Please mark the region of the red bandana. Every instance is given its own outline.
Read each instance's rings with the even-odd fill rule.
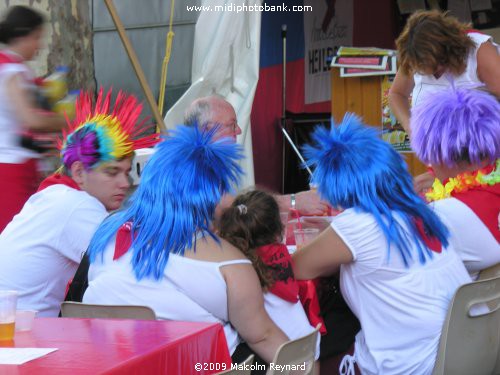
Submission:
[[[452,194],[454,198],[460,201],[469,207],[489,230],[498,242],[500,242],[500,227],[499,218],[500,196],[500,184],[496,184],[491,186],[489,185],[469,189],[469,190]]]
[[[449,194],[454,198],[460,201],[469,207],[488,229],[499,243],[500,241],[500,225],[499,218],[500,196],[500,183],[496,183],[492,185],[487,184],[475,185],[465,185],[461,191],[454,190]],[[495,165],[492,164],[478,170],[484,175],[488,175],[495,170]],[[446,179],[443,183],[444,185],[450,180]],[[473,175],[477,175],[475,171]]]
[[[421,219],[417,219],[419,220],[414,220],[415,223],[418,231],[423,241],[428,248],[433,251],[439,253],[441,253],[442,249],[442,245],[438,238],[433,237],[429,237],[427,233],[426,233]]]
[[[257,253],[264,263],[272,269],[273,277],[276,280],[274,284],[269,290],[272,293],[283,299],[292,303],[296,303],[298,300],[299,286],[293,275],[292,259],[285,244],[270,244],[258,248]]]
[[[9,63],[22,63],[22,59],[20,57],[13,54],[11,54],[7,52],[0,52],[0,64]]]
[[[18,55],[14,53],[10,53],[7,51],[1,51],[0,54],[0,65],[3,64],[24,64],[23,60],[22,60],[21,56]],[[27,79],[34,82],[33,83],[38,86],[41,86],[43,79],[42,77],[36,78],[28,77],[24,77]]]
[[[61,184],[77,190],[81,190],[77,183],[70,177],[68,176],[57,173],[54,173],[43,180],[40,185],[37,191],[38,192],[39,192],[48,187],[54,185]]]
[[[113,259],[114,260],[118,259],[126,253],[132,244],[131,231],[132,226],[132,222],[125,222],[120,228],[117,233],[115,244],[115,250],[114,254]]]

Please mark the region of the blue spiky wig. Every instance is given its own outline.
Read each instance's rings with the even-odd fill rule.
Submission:
[[[93,262],[99,254],[103,254],[106,247],[124,223],[132,221],[132,265],[137,279],[148,277],[161,278],[168,261],[169,253],[183,254],[185,250],[193,247],[196,232],[216,238],[210,229],[216,207],[223,195],[229,192],[238,184],[242,171],[238,163],[243,155],[241,147],[228,139],[214,139],[217,128],[201,132],[198,127],[178,126],[156,146],[156,150],[144,169],[139,187],[131,197],[126,208],[119,211],[105,220],[95,233],[89,248],[90,261]]]
[[[388,243],[388,250],[391,244],[397,248],[406,266],[417,256],[420,262],[424,263],[431,254],[418,231],[416,221],[421,221],[427,234],[439,240],[443,246],[447,246],[448,231],[439,219],[417,195],[413,189],[412,179],[402,158],[391,146],[380,138],[376,128],[363,125],[360,118],[352,114],[347,114],[339,125],[332,123],[330,129],[318,127],[312,135],[312,143],[304,147],[304,153],[308,165],[314,167],[312,182],[317,185],[319,194],[334,207],[340,207],[344,209],[353,208],[359,211],[372,214],[383,231]],[[416,243],[418,254],[413,254],[409,243]],[[397,214],[409,230],[405,230],[396,218]]]

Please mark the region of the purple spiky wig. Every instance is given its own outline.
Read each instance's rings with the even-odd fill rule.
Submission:
[[[410,123],[412,131],[411,144],[420,160],[430,165],[445,165],[449,167],[455,166],[462,160],[476,165],[486,160],[491,162],[500,157],[500,104],[495,97],[485,92],[473,89],[463,89],[453,88],[430,94],[418,105],[412,109]]]

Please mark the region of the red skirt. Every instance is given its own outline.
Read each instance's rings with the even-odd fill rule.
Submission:
[[[32,194],[36,192],[39,179],[36,159],[30,159],[24,163],[18,164],[14,164],[0,163],[0,179],[2,182],[2,191],[0,195],[0,232],[3,230],[16,214],[20,212],[24,204]]]

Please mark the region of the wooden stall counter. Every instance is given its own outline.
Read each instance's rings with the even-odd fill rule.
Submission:
[[[356,113],[362,117],[365,123],[378,127],[382,127],[382,88],[383,80],[385,76],[381,75],[374,76],[344,77],[340,77],[340,68],[331,68],[331,80],[332,88],[331,92],[332,108],[332,115],[337,123],[341,121],[346,112]],[[408,165],[408,169],[413,176],[426,172],[427,168],[416,156],[413,152],[404,152],[404,156]]]

